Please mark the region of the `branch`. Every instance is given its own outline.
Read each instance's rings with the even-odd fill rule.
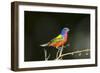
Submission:
[[[70,54],[72,55],[78,53],[87,52],[91,50],[89,49],[84,49],[86,50],[76,51],[72,52],[63,54],[56,58],[56,60],[67,55],[71,55]]]
[[[62,55],[63,49],[63,45],[60,50],[59,57]]]
[[[55,58],[57,58],[61,56],[63,51],[64,46],[63,46],[59,48],[59,52],[58,57]]]
[[[59,55],[60,49],[59,48],[56,54],[56,59]]]
[[[44,54],[45,60],[47,60],[46,56],[47,58],[47,52],[44,48]]]
[[[47,61],[49,59],[50,55],[50,53],[47,57],[47,52],[44,48],[44,53],[45,61]]]

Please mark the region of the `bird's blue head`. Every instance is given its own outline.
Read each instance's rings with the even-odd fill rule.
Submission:
[[[63,28],[61,32],[62,35],[64,35],[64,34],[69,32],[70,31],[69,28],[65,27],[67,28]]]

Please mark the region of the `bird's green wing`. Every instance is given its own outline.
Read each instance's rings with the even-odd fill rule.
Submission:
[[[59,35],[55,38],[50,41],[51,43],[55,43],[60,41],[63,40],[63,36],[61,34]]]

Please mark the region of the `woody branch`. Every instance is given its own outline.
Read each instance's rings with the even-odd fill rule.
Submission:
[[[69,55],[73,55],[79,53],[86,52],[90,51],[90,49],[86,49],[84,50],[76,51],[63,54],[57,57],[56,60],[57,60],[65,56]]]

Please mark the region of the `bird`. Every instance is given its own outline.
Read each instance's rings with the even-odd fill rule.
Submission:
[[[58,49],[60,47],[64,46],[68,41],[68,32],[71,30],[69,28],[65,27],[61,30],[61,31],[59,35],[53,39],[48,42],[39,46],[43,47],[50,46],[54,47]]]

